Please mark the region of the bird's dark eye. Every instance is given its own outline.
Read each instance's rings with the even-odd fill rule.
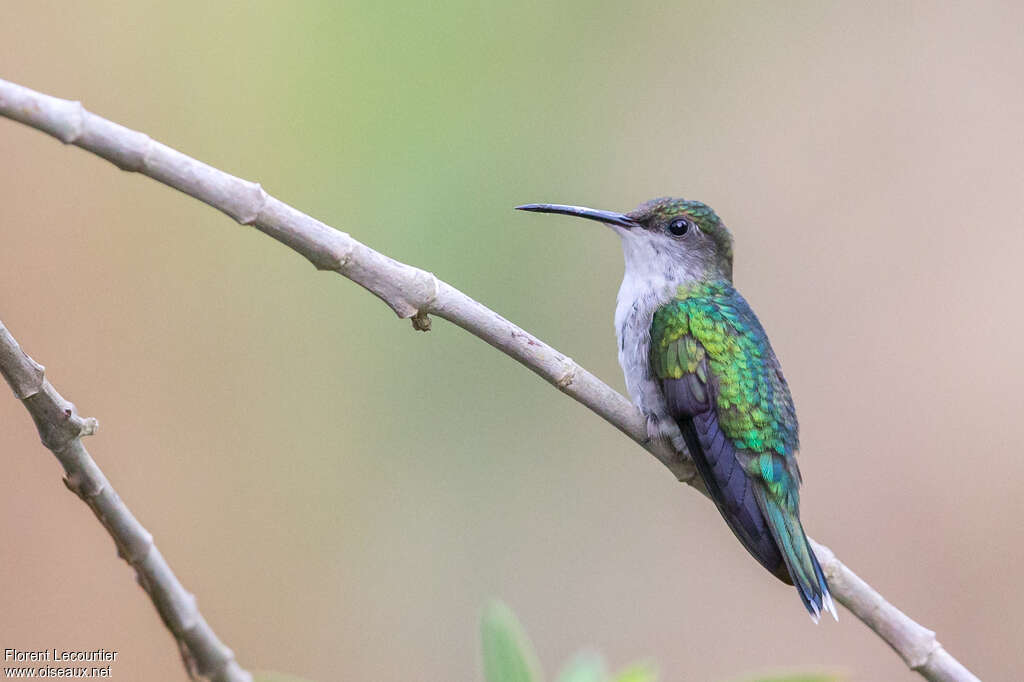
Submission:
[[[668,231],[675,236],[683,236],[690,230],[690,222],[683,218],[676,218],[668,226]]]

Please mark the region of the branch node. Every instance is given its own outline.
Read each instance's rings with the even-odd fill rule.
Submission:
[[[422,307],[427,308],[432,308],[438,299],[440,294],[440,281],[435,274],[431,272],[429,274],[432,286],[432,290],[428,299],[424,302]]]
[[[138,570],[152,554],[155,548],[155,543],[152,534],[143,527],[132,536],[126,536],[122,546],[119,547],[119,555],[127,562]]]
[[[336,234],[333,240],[338,245],[332,244],[328,251],[328,257],[312,261],[317,270],[324,271],[333,271],[343,275],[359,243],[346,233],[335,230]]]
[[[195,595],[190,592],[186,592],[184,596],[184,603],[179,610],[179,616],[182,636],[186,635],[197,628],[201,617],[198,608],[198,601]]]
[[[42,390],[45,379],[45,367],[35,361],[22,350],[20,346],[4,325],[0,321],[0,373],[6,379],[17,399],[23,401],[37,394]]]
[[[67,101],[68,117],[67,125],[59,129],[59,134],[58,138],[65,144],[74,144],[81,136],[84,129],[84,124],[87,112],[80,101]]]
[[[82,480],[83,482],[81,472],[75,472],[67,474],[62,480],[67,489],[84,501],[85,497],[82,491]]]
[[[427,313],[421,310],[416,313],[415,315],[410,318],[414,330],[424,332],[430,331],[431,327],[431,320]]]
[[[81,437],[94,435],[99,429],[98,419],[91,417],[84,418],[76,416],[80,423],[80,429],[79,434]]]
[[[264,208],[267,204],[269,200],[269,195],[264,189],[260,183],[253,182],[244,184],[248,185],[247,189],[254,192],[255,196],[249,207],[248,211],[237,216],[237,219],[240,224],[248,226],[258,222]]]
[[[912,660],[907,661],[908,667],[912,670],[918,672],[926,667],[931,659],[942,650],[942,647],[935,637],[935,633],[929,630],[931,637],[931,645],[928,650]]]
[[[567,356],[563,356],[562,361],[563,371],[556,380],[556,385],[559,389],[564,391],[568,389],[576,378],[580,369],[577,363]]]
[[[149,167],[151,155],[158,145],[150,136],[144,133],[138,133],[141,136],[139,145],[140,149],[139,153],[134,156],[134,163],[128,164],[121,166],[123,170],[135,172],[141,172]]]
[[[420,281],[415,296],[417,303],[414,307],[415,312],[411,317],[413,328],[418,331],[428,332],[432,326],[428,314],[433,308],[439,296],[440,288],[440,281],[433,273],[419,269],[414,276]],[[421,295],[421,291],[430,291],[425,295]]]

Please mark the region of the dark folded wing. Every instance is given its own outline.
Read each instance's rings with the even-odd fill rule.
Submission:
[[[698,470],[712,499],[733,532],[748,551],[768,570],[788,583],[790,579],[781,555],[758,504],[753,483],[745,472],[732,442],[722,431],[710,401],[706,384],[702,387],[695,372],[679,379],[666,378],[661,383],[671,414],[676,418]]]

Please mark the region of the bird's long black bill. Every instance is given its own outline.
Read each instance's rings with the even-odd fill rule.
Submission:
[[[638,227],[638,223],[624,214],[576,206],[552,204],[528,204],[515,207],[519,210],[535,212],[559,214],[580,217],[628,228]]]

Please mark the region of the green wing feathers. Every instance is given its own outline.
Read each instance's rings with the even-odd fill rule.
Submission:
[[[732,446],[735,457],[754,485],[755,495],[767,526],[812,617],[832,605],[820,569],[799,522],[799,488],[801,480],[795,457],[799,447],[798,423],[788,386],[763,328],[744,298],[727,282],[711,282],[680,288],[676,299],[656,311],[651,328],[651,369],[664,386],[671,384],[674,397],[682,387],[688,388],[687,405],[713,409],[719,430]]]
[[[765,332],[747,302],[729,283],[705,283],[679,292],[677,299],[659,309],[654,316],[652,326],[651,361],[654,374],[660,379],[680,379],[686,381],[697,402],[704,403],[707,396],[712,395],[720,429],[734,446],[746,472],[763,484],[770,497],[784,510],[798,514],[800,476],[795,457],[799,447],[798,426],[790,392]]]
[[[686,290],[681,290],[677,299],[658,310],[653,318],[651,355],[653,372],[659,379],[678,378],[693,373],[703,386],[711,385],[722,430],[738,447],[754,453],[774,452],[788,459],[799,447],[797,419],[788,388],[765,332],[748,304],[732,286],[726,283],[706,283]]]

